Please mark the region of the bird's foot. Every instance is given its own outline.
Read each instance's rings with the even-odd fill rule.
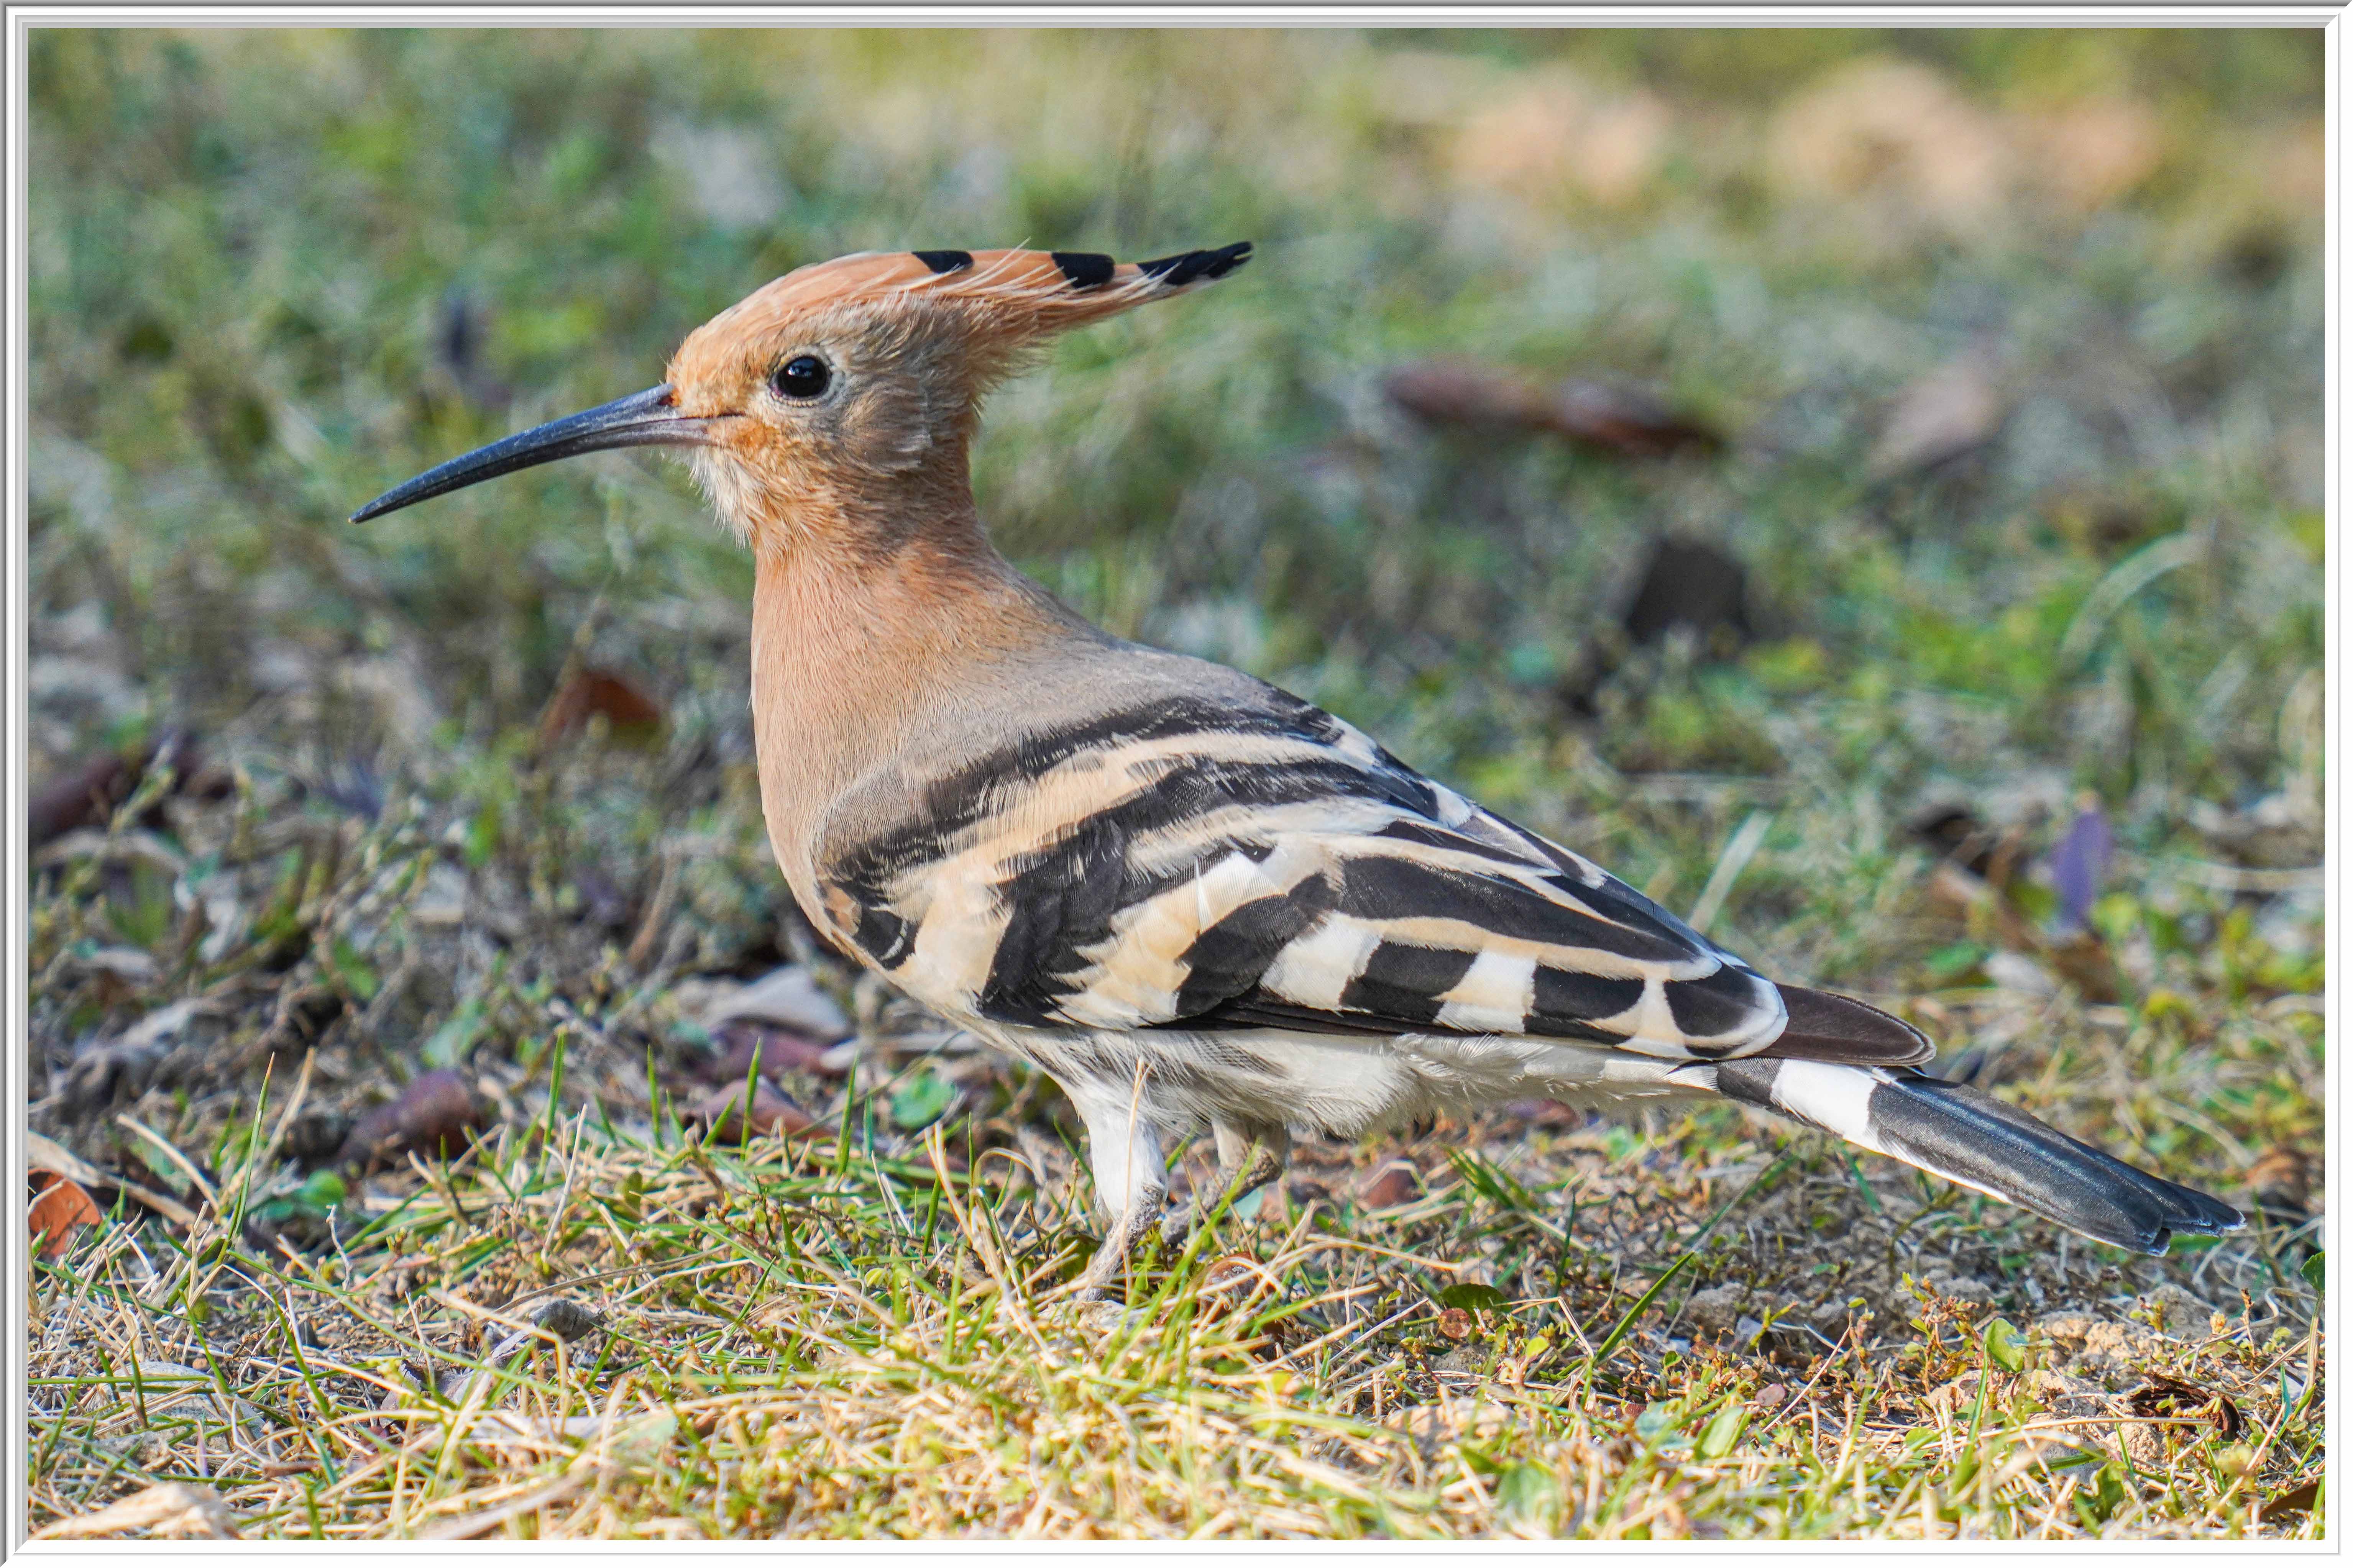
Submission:
[[[1235,1206],[1280,1175],[1287,1164],[1287,1138],[1280,1149],[1269,1139],[1255,1136],[1222,1162],[1208,1194],[1199,1195],[1164,1232],[1175,1239],[1187,1237],[1195,1227],[1207,1223],[1222,1205],[1229,1214]]]
[[[1157,1236],[1163,1224],[1161,1206],[1166,1194],[1158,1189],[1141,1194],[1126,1214],[1113,1224],[1092,1258],[1072,1286],[1079,1300],[1085,1302],[1110,1301],[1112,1282],[1124,1273]]]

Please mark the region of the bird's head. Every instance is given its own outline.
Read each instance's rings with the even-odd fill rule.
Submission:
[[[813,530],[850,528],[863,542],[883,546],[940,508],[966,506],[965,452],[982,395],[1052,334],[1226,275],[1250,258],[1248,243],[1125,265],[1101,255],[1027,250],[867,253],[808,266],[773,281],[694,331],[674,354],[664,384],[512,436],[448,462],[380,496],[353,515],[360,521],[489,478],[570,456],[628,445],[685,447],[697,478],[719,511],[760,549],[791,550]]]

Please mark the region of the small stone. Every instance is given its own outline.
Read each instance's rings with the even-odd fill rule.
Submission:
[[[1687,1302],[1687,1315],[1694,1325],[1720,1334],[1732,1331],[1736,1323],[1739,1308],[1746,1293],[1745,1288],[1737,1284],[1726,1284],[1694,1293]]]
[[[545,1302],[532,1315],[534,1325],[568,1342],[578,1339],[600,1326],[604,1320],[603,1314],[588,1304],[568,1297],[556,1297]]]
[[[1989,1305],[1995,1294],[1984,1282],[1970,1276],[1955,1274],[1949,1268],[1940,1267],[1929,1270],[1920,1282],[1940,1296],[1975,1305]]]
[[[2159,1331],[2171,1337],[2183,1338],[2195,1334],[2212,1314],[2211,1306],[2177,1283],[2167,1280],[2147,1290],[2143,1298],[2151,1310]]]
[[[2079,1312],[2060,1311],[2037,1320],[2034,1331],[2053,1341],[2062,1352],[2063,1365],[2078,1373],[2105,1374],[2129,1371],[2135,1361],[2156,1352],[2161,1340],[2156,1331],[2140,1323],[2096,1319]]]

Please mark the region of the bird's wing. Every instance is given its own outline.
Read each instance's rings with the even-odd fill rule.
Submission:
[[[1599,1042],[1649,1055],[1704,1060],[1766,1053],[1874,1063],[1926,1060],[1927,1042],[1904,1024],[1846,999],[1777,986],[1584,858],[1524,830],[1410,770],[1350,726],[1272,688],[1251,708],[1176,697],[1033,736],[935,782],[906,821],[822,857],[823,915],[841,937],[921,1000],[950,1014],[1038,1026],[1233,1028],[1275,1026],[1356,1032],[1528,1035]]]

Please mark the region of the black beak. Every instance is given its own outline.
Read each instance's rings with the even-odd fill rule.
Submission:
[[[678,414],[674,388],[665,384],[501,439],[440,465],[381,495],[352,514],[351,522],[362,522],[443,493],[520,469],[586,453],[630,446],[708,444],[707,420]]]

